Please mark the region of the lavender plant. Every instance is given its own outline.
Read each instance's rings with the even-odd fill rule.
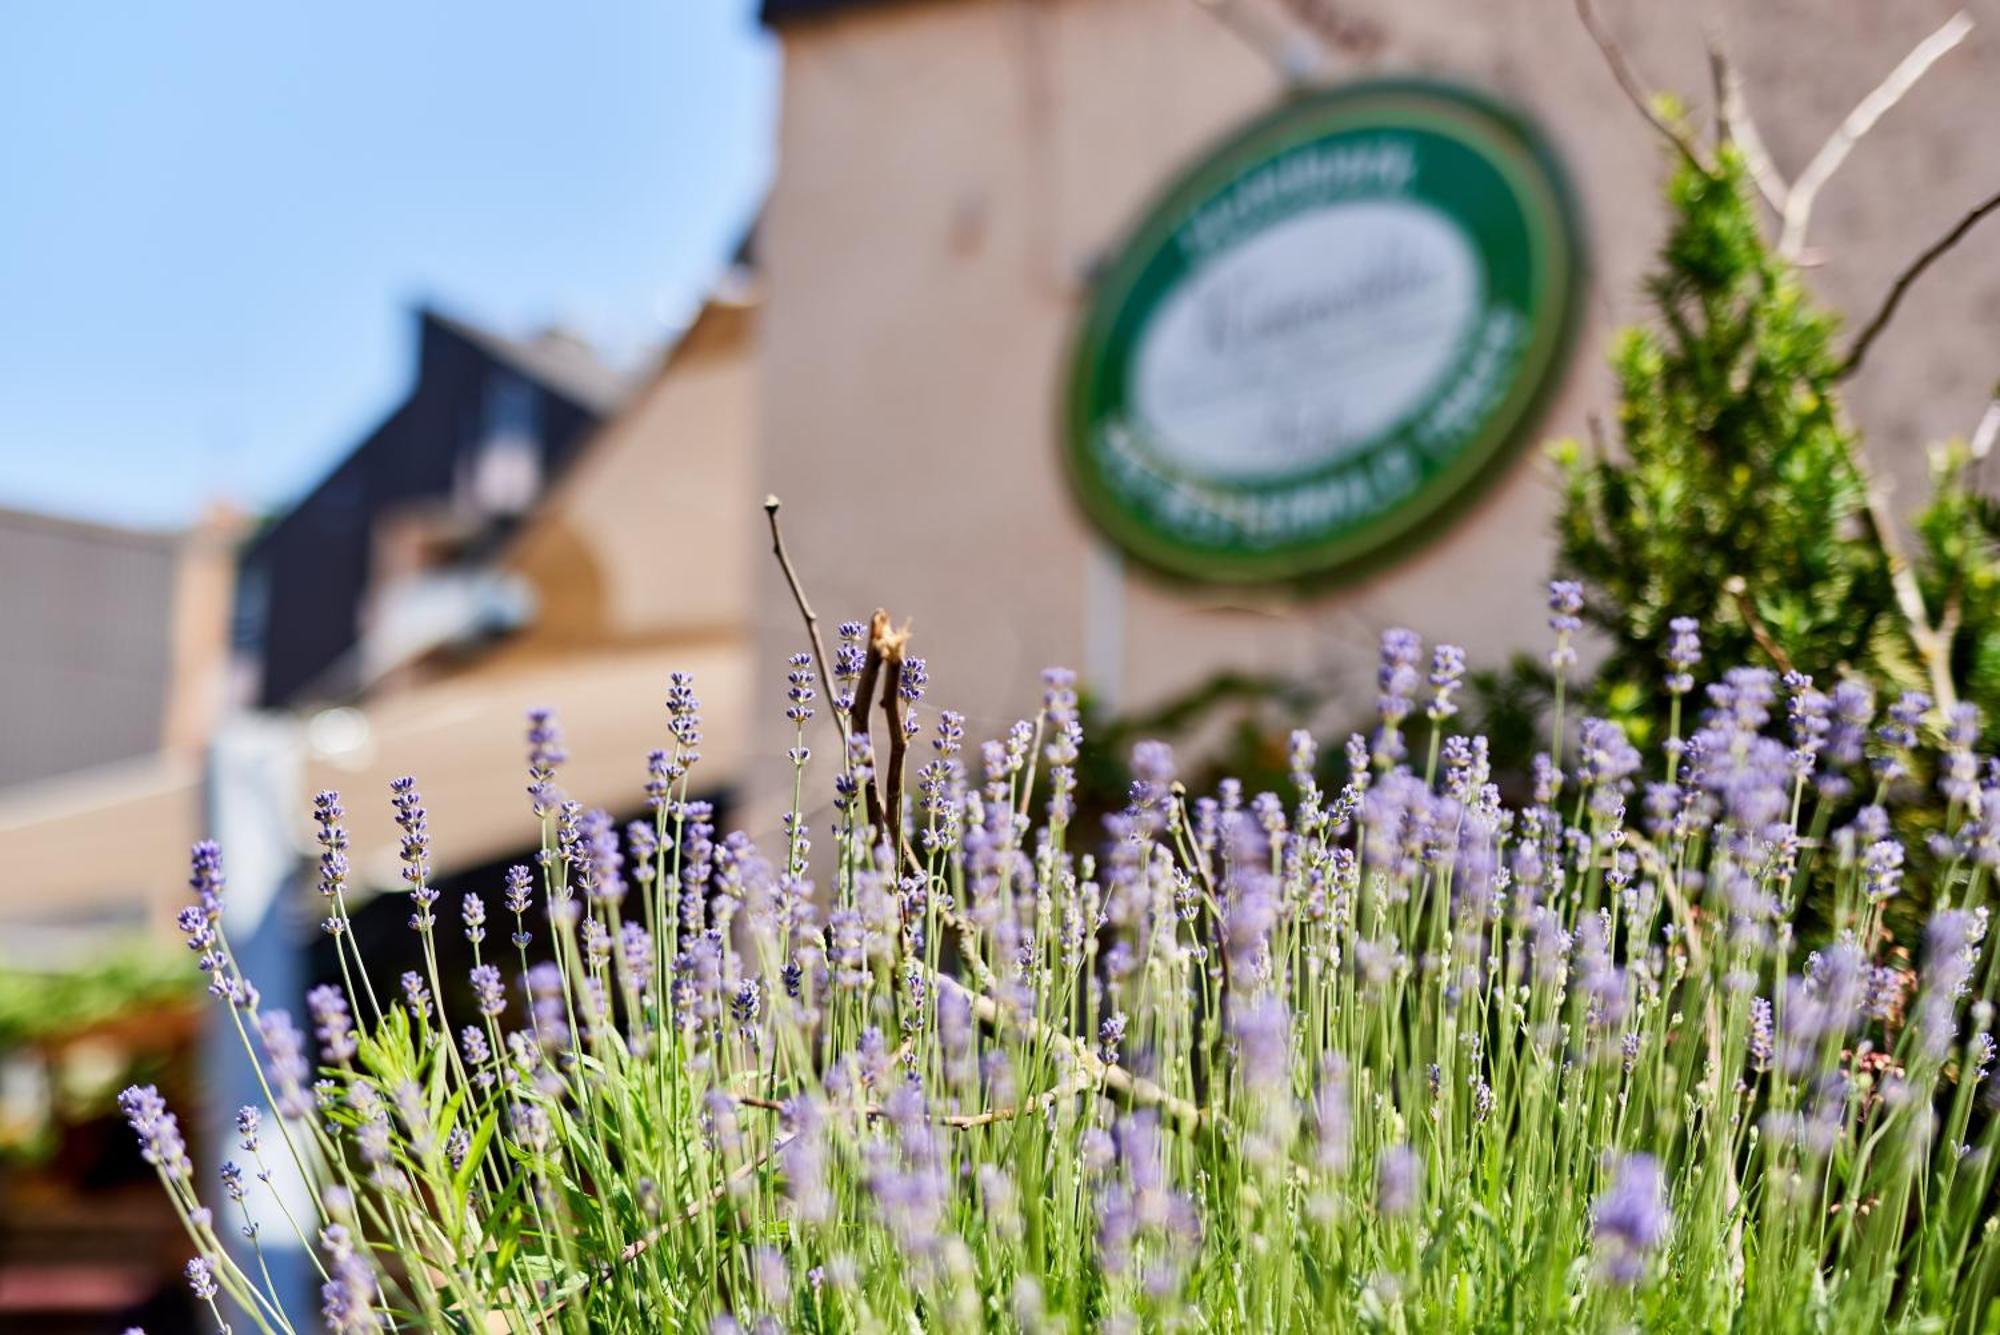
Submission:
[[[413,781],[393,789],[422,971],[372,982],[348,924],[340,800],[320,798],[321,880],[344,977],[310,996],[310,1037],[241,975],[222,927],[219,853],[199,846],[183,929],[265,1082],[266,1106],[240,1115],[241,1163],[199,1182],[173,1117],[150,1088],[127,1091],[124,1109],[189,1228],[195,1295],[253,1329],[589,1331],[1942,1330],[1984,1327],[1997,1278],[1988,880],[2000,853],[2000,767],[1961,752],[1974,729],[1906,698],[1877,730],[1867,689],[1734,667],[1697,694],[1698,628],[1678,622],[1662,674],[1675,704],[1665,766],[1652,774],[1615,724],[1561,717],[1527,804],[1508,810],[1489,778],[1485,743],[1452,731],[1462,655],[1384,636],[1379,728],[1348,740],[1338,784],[1305,733],[1293,737],[1291,792],[1188,794],[1164,745],[1137,746],[1129,800],[1098,834],[1071,823],[1080,727],[1072,675],[1050,671],[1038,713],[968,754],[963,718],[927,708],[925,667],[883,618],[842,626],[830,667],[833,809],[824,827],[805,814],[822,683],[816,654],[786,665],[794,798],[777,847],[718,832],[700,792],[700,715],[692,681],[672,680],[664,746],[647,760],[646,817],[625,827],[562,797],[556,721],[532,716],[527,788],[541,856],[499,885],[503,915],[468,895],[453,921],[430,884],[428,823]],[[1912,751],[1938,746],[1951,790],[1928,931],[1915,957],[1893,949],[1882,919],[1906,872],[1883,807],[1906,796]],[[319,1267],[321,1311],[293,1312],[263,1265],[256,1225],[227,1247],[245,1201],[288,1162],[315,1184],[308,1207],[286,1218]],[[1818,876],[1833,886],[1831,928],[1809,942],[1793,926],[1803,884]],[[463,930],[476,961],[462,989],[438,976],[434,932]],[[1576,592],[1553,589],[1554,667],[1568,665]]]

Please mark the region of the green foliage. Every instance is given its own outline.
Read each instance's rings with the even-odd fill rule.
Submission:
[[[119,949],[101,960],[77,969],[33,970],[14,967],[0,968],[0,1052],[66,1037],[141,1011],[192,1001],[201,991],[196,980],[189,976],[182,952],[142,947]]]
[[[1657,274],[1647,283],[1658,325],[1624,333],[1612,357],[1619,383],[1622,456],[1568,442],[1556,447],[1567,489],[1559,527],[1561,568],[1587,585],[1586,618],[1608,635],[1611,648],[1600,677],[1605,703],[1625,722],[1666,716],[1660,664],[1674,616],[1697,617],[1711,662],[1767,662],[1745,603],[1795,667],[1821,678],[1909,653],[1897,628],[1887,562],[1866,521],[1866,481],[1837,403],[1833,318],[1815,309],[1790,268],[1770,252],[1748,196],[1741,159],[1725,148],[1712,175],[1683,161],[1668,193],[1673,220]],[[1939,526],[1961,532],[1953,515],[1940,515]]]
[[[34,969],[17,966],[0,967],[0,1055],[14,1064],[20,1083],[0,1115],[0,1163],[35,1163],[54,1153],[62,1143],[63,1128],[107,1114],[118,1086],[157,1074],[168,1054],[155,1041],[172,1035],[177,1025],[169,1018],[165,1034],[145,1032],[153,1017],[176,1010],[189,1015],[202,991],[198,976],[189,974],[186,952],[152,942],[115,946],[81,967]]]
[[[1411,721],[1409,763],[1360,748],[1339,784],[1322,786],[1311,737],[1290,738],[1283,796],[1190,791],[1169,748],[1135,747],[1124,804],[1099,840],[1074,819],[1081,722],[1066,674],[1051,674],[1041,710],[968,758],[962,719],[946,711],[908,731],[906,705],[885,703],[877,734],[840,715],[811,732],[814,674],[791,661],[794,789],[779,846],[717,834],[690,788],[691,742],[661,752],[652,818],[625,829],[568,801],[520,812],[542,855],[510,877],[506,919],[469,896],[459,915],[474,953],[501,922],[528,982],[453,1011],[436,968],[426,825],[406,814],[404,865],[427,970],[388,987],[314,989],[315,1070],[302,1033],[237,970],[212,845],[197,850],[192,925],[273,1112],[239,1115],[244,1171],[198,1172],[155,1089],[129,1089],[121,1102],[198,1250],[195,1293],[264,1335],[311,1328],[269,1277],[246,1196],[275,1193],[270,1166],[294,1165],[311,1189],[283,1220],[326,1270],[322,1313],[337,1335],[400,1331],[851,1335],[1133,1332],[1833,1332],[1974,1330],[2000,1285],[2000,1123],[1991,1104],[1996,965],[1985,938],[2000,833],[1963,803],[1936,833],[1961,851],[1925,888],[1940,906],[1914,959],[1880,929],[1917,880],[1895,839],[1828,828],[1822,794],[1861,780],[1872,757],[1830,745],[1802,773],[1788,760],[1770,672],[1735,674],[1739,705],[1704,726],[1705,767],[1676,811],[1629,826],[1642,757],[1598,722],[1575,721],[1590,762],[1510,806],[1489,781],[1485,747],[1392,674],[1393,727]],[[871,789],[874,741],[931,734],[937,759],[911,790]],[[1899,765],[1979,770],[1977,756],[1898,741]],[[344,976],[366,979],[368,967],[338,894],[331,899]],[[808,777],[836,795],[816,859]],[[1823,923],[1794,912],[1813,876],[1831,885]],[[336,797],[324,796],[321,848],[346,849]],[[841,759],[809,776],[813,740]],[[561,752],[544,714],[538,756]]]
[[[1933,453],[1934,486],[1929,506],[1916,518],[1918,580],[1926,603],[1948,634],[1950,671],[1962,697],[1981,705],[1987,717],[1989,739],[2000,708],[2000,504],[1976,490],[1975,472],[1978,462],[1964,446],[1953,444]],[[1900,664],[1899,683],[1920,690],[1924,685],[1913,665]]]
[[[1124,804],[1134,775],[1128,762],[1132,747],[1142,740],[1165,740],[1201,759],[1185,778],[1193,789],[1210,787],[1224,777],[1233,778],[1249,792],[1282,789],[1289,779],[1288,739],[1292,730],[1309,722],[1331,693],[1318,684],[1282,676],[1226,671],[1212,675],[1149,711],[1117,713],[1086,692],[1080,704],[1085,739],[1077,764],[1076,804],[1086,827]]]

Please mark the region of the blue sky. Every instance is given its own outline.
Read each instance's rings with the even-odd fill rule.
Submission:
[[[777,53],[746,0],[597,0],[573,6],[505,0],[353,0],[336,6],[208,0],[193,4],[9,6],[0,28],[0,504],[148,526],[184,523],[213,497],[260,509],[300,493],[402,396],[411,370],[414,303],[418,300],[513,334],[560,320],[627,359],[668,336],[715,273],[752,215],[769,175]]]

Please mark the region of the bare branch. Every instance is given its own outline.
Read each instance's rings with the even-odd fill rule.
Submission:
[[[828,661],[816,616],[807,599],[783,541],[778,518],[781,502],[775,494],[770,494],[764,502],[772,540],[772,550],[779,564],[807,630],[823,690],[827,692],[830,700],[833,684]],[[846,735],[846,723],[838,709],[828,709],[844,746]]]
[[[1957,697],[1949,662],[1949,643],[1932,624],[1914,568],[1906,554],[1894,515],[1889,510],[1883,487],[1871,477],[1863,459],[1856,453],[1853,463],[1863,482],[1866,514],[1886,565],[1892,591],[1903,619],[1906,633],[1926,668],[1935,702],[1947,712],[1956,705]]]
[[[1719,133],[1723,140],[1734,143],[1753,182],[1769,205],[1782,216],[1787,206],[1790,189],[1769,153],[1749,109],[1740,74],[1728,60],[1717,37],[1710,36],[1708,51],[1718,107]]]
[[[1908,289],[1930,266],[1949,251],[1983,219],[2000,207],[2000,192],[1996,192],[1977,204],[1945,234],[1922,252],[1899,274],[1877,311],[1861,329],[1836,373],[1836,379],[1845,379],[1858,370],[1869,348],[1892,318]]]
[[[1323,47],[1309,35],[1290,31],[1247,9],[1237,0],[1192,0],[1196,7],[1206,12],[1270,65],[1283,80],[1292,85],[1310,83],[1324,76],[1328,62]]]
[[[969,1130],[1014,1120],[1041,1112],[1069,1098],[1095,1089],[1098,1083],[1089,1076],[1077,1075],[1019,1104],[972,1114],[933,1115],[927,1119],[931,1124],[951,1130]],[[786,1105],[782,1101],[761,1096],[737,1095],[735,1101],[744,1106],[783,1113]],[[852,1111],[869,1120],[877,1120],[888,1115],[880,1105],[868,1104],[852,1109],[837,1108],[833,1111]]]
[[[871,617],[866,653],[850,709],[849,726],[851,737],[868,740],[871,751],[869,762],[870,771],[865,787],[867,821],[878,831],[886,830],[885,812],[880,786],[874,771],[872,752],[872,738],[868,716],[877,682],[882,670],[882,651],[890,626],[890,616],[886,609],[878,608]]]
[[[908,737],[904,724],[903,700],[900,692],[901,678],[910,631],[907,621],[901,630],[889,631],[885,618],[877,637],[871,642],[871,650],[877,653],[883,666],[880,702],[889,733],[889,753],[885,777],[883,803],[888,835],[901,865],[908,852],[902,828],[903,789]]]
[[[970,989],[956,979],[913,961],[912,968],[922,971],[935,991],[949,990],[960,994],[980,1021],[996,1029],[1018,1027],[1043,1044],[1064,1049],[1077,1070],[1079,1078],[1088,1078],[1131,1102],[1158,1109],[1181,1130],[1191,1132],[1199,1128],[1204,1120],[1216,1120],[1215,1110],[1200,1108],[1115,1064],[1100,1061],[1095,1053],[1076,1039],[1032,1017],[1010,1018],[1000,1005],[984,993]]]
[[[1996,439],[2000,437],[2000,396],[1990,401],[1970,439],[1969,446],[1970,457],[1975,461],[1983,460],[1989,454]]]
[[[1689,164],[1705,174],[1710,170],[1702,160],[1696,146],[1683,131],[1664,118],[1654,107],[1645,85],[1601,21],[1591,0],[1575,0],[1576,11],[1586,30],[1599,48],[1614,78],[1628,98],[1651,125],[1671,142]]]
[[[1791,186],[1784,210],[1778,253],[1787,260],[1795,260],[1804,249],[1806,232],[1817,194],[1843,162],[1858,141],[1909,92],[1936,61],[1960,44],[1974,25],[1965,11],[1959,11],[1928,37],[1918,44],[1872,92],[1862,99],[1826,141]]]
[[[1749,592],[1747,582],[1741,575],[1732,576],[1725,582],[1724,589],[1732,598],[1753,639],[1778,668],[1780,672],[1788,676],[1793,672],[1794,666],[1786,651],[1774,638],[1757,610]]]

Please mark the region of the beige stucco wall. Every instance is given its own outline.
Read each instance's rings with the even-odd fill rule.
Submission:
[[[752,350],[757,310],[745,299],[709,302],[650,381],[593,437],[583,455],[536,514],[506,563],[533,585],[538,611],[532,623],[502,649],[502,657],[536,656],[618,644],[714,641],[744,642],[753,553],[741,538],[757,518],[753,454],[756,404]]]
[[[1031,704],[1042,664],[1074,664],[1124,703],[1143,706],[1228,666],[1282,669],[1334,679],[1359,703],[1370,695],[1375,634],[1394,623],[1465,643],[1478,663],[1540,638],[1554,496],[1548,467],[1530,447],[1486,494],[1409,555],[1368,577],[1307,599],[1172,587],[1119,565],[1074,514],[1055,460],[1054,403],[1085,274],[1156,191],[1204,145],[1272,102],[1282,87],[1273,65],[1191,0],[913,0],[785,26],[779,166],[760,237],[766,299],[760,338],[762,482],[786,497],[791,543],[826,619],[883,605],[913,619],[939,702],[962,708],[988,733]],[[1595,271],[1570,371],[1534,439],[1584,432],[1587,414],[1607,407],[1606,336],[1641,313],[1640,281],[1661,234],[1662,146],[1621,95],[1569,4],[1554,0],[1345,0],[1329,9],[1347,39],[1326,66],[1336,78],[1421,71],[1476,84],[1530,110],[1553,140],[1578,185]],[[1794,173],[1850,106],[1951,10],[1949,4],[1832,0],[1702,8],[1606,2],[1607,19],[1647,75],[1706,106],[1705,22],[1720,25],[1779,165]],[[1819,204],[1814,282],[1838,306],[1865,312],[1908,256],[2000,181],[2000,139],[1988,132],[2000,50],[1999,12],[1868,138]],[[2000,224],[1920,288],[1855,384],[1854,409],[1876,456],[1909,497],[1922,483],[1924,442],[1972,428],[1993,385],[2000,306]],[[801,637],[774,569],[757,572],[762,663],[795,649]],[[761,716],[764,757],[783,748],[775,699]],[[1283,10],[1245,3],[1251,17],[1282,26]]]

